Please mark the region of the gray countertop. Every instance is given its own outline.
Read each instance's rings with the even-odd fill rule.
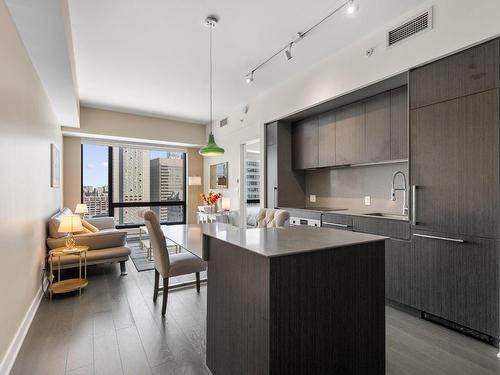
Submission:
[[[349,209],[333,209],[330,211],[324,209],[318,210],[313,207],[307,208],[300,207],[302,208],[286,207],[280,207],[280,209],[289,210],[300,210],[319,213],[322,214],[336,214],[352,216],[358,216],[377,219],[383,219],[405,221],[409,221],[408,215],[403,215],[392,213],[381,213],[381,216],[369,215],[371,213],[376,213],[380,211],[374,210],[369,210],[365,211]]]
[[[212,224],[196,224],[165,226],[161,227],[166,237],[199,257],[204,258],[202,246],[204,234],[232,244],[267,257],[274,257],[320,250],[337,248],[366,243],[386,240],[388,237],[331,229],[300,226],[277,228],[257,228],[249,229],[236,227],[221,223]]]

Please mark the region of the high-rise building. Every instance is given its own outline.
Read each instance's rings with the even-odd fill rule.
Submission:
[[[151,202],[180,201],[184,200],[184,160],[180,158],[164,157],[166,158],[157,158],[150,161],[150,182]],[[161,222],[181,222],[184,216],[182,210],[183,206],[174,206],[160,207],[156,206],[151,208],[158,216]],[[180,155],[176,153],[175,155]]]
[[[113,201],[126,203],[129,202],[148,202],[150,199],[150,179],[149,175],[150,171],[149,165],[150,159],[150,151],[131,147],[113,147]],[[140,208],[133,207],[118,208],[115,214],[115,218],[119,224],[137,223],[138,219],[138,212]]]
[[[246,197],[247,201],[258,201],[260,198],[260,160],[256,158],[254,159],[250,159],[246,161]]]
[[[109,207],[108,204],[108,190],[107,186],[104,186],[95,188],[91,186],[83,186],[83,201],[87,206],[88,210],[88,214],[92,217],[97,216],[107,216]]]

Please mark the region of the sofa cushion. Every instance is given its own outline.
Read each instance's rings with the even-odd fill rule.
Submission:
[[[89,250],[96,250],[124,246],[126,242],[127,232],[111,229],[109,230],[102,230],[96,233],[92,233],[74,236],[76,245],[81,246],[89,246]],[[66,238],[47,238],[47,246],[51,249],[65,246],[65,242]]]
[[[72,215],[72,211],[68,208],[63,208],[65,209],[60,210],[49,219],[48,226],[49,232],[49,236],[53,238],[61,238],[63,237],[67,234],[58,232],[58,228],[64,216]]]
[[[83,227],[89,231],[95,233],[99,231],[99,229],[93,225],[88,222],[87,220],[83,219],[82,222]]]
[[[127,259],[131,252],[129,248],[124,246],[104,249],[97,251],[87,251],[87,264],[104,263],[105,261],[114,262],[112,261]],[[71,264],[78,267],[79,261],[79,257],[76,255],[65,255],[61,257],[61,266],[66,266]],[[54,259],[54,267],[57,263],[57,256]],[[82,266],[83,264],[83,258],[82,260]]]

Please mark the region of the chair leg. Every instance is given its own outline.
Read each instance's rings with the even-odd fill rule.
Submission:
[[[164,316],[166,312],[167,303],[168,297],[168,290],[169,278],[163,278],[163,295],[162,312],[162,316]]]
[[[121,261],[120,264],[121,277],[122,276],[128,275],[127,274],[125,261]]]
[[[200,293],[200,272],[196,272],[195,275],[196,273],[196,288],[198,293]]]
[[[156,302],[158,296],[159,284],[159,273],[155,268],[154,272],[155,271],[154,289],[153,297],[153,301]]]

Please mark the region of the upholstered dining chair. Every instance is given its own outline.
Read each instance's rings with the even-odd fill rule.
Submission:
[[[290,216],[289,212],[285,210],[265,208],[261,208],[256,218],[256,227],[260,228],[273,227],[281,227],[286,226]]]
[[[194,273],[196,274],[196,284],[197,292],[200,293],[200,272],[206,270],[206,263],[189,252],[183,252],[175,254],[169,254],[167,247],[166,240],[163,233],[157,216],[153,211],[149,210],[143,213],[143,217],[147,228],[150,239],[150,243],[152,248],[155,268],[155,278],[153,296],[153,301],[156,302],[159,290],[163,290],[162,315],[165,315],[168,297],[168,292],[169,278],[176,276]],[[159,282],[160,274],[163,280],[163,288],[159,288]]]

